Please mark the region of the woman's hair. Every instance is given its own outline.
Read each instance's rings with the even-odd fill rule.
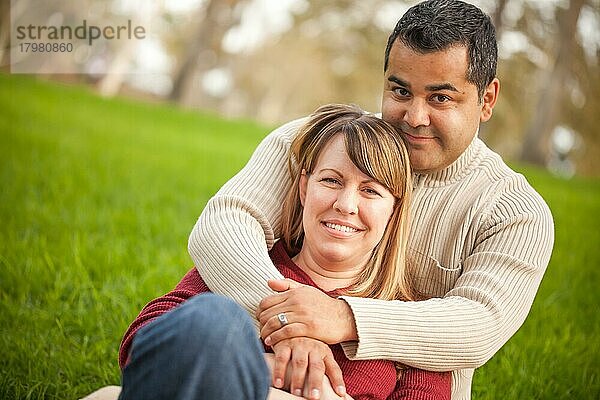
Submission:
[[[347,154],[356,167],[366,175],[383,185],[395,198],[394,208],[381,240],[375,248],[367,264],[358,277],[357,283],[346,291],[347,295],[391,300],[396,299],[414,300],[415,296],[407,271],[406,250],[409,231],[409,208],[412,190],[411,174],[407,150],[395,129],[379,117],[365,112],[357,106],[351,105],[330,104],[318,108],[309,118],[292,143],[288,165],[293,181],[292,187],[286,198],[283,208],[283,237],[289,253],[294,254],[300,251],[304,237],[302,220],[303,208],[300,201],[299,184],[302,169],[308,174],[313,172],[321,152],[327,143],[335,136],[339,134],[343,135]]]

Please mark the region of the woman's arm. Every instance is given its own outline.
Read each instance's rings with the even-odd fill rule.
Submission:
[[[127,363],[129,356],[129,352],[135,336],[141,328],[160,316],[170,311],[195,295],[202,292],[209,290],[202,280],[196,269],[191,269],[176,286],[172,291],[148,303],[128,328],[122,340],[119,351],[119,364],[122,369]]]
[[[411,368],[402,371],[396,385],[394,392],[389,396],[387,400],[451,400],[452,380],[451,372],[434,372]]]

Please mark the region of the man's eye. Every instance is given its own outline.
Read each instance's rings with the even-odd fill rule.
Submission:
[[[441,94],[437,94],[432,97],[432,100],[438,103],[442,103],[446,102],[450,100],[450,97]]]
[[[407,89],[400,87],[399,88],[395,88],[394,91],[397,95],[404,97],[406,97],[410,95],[409,91]]]

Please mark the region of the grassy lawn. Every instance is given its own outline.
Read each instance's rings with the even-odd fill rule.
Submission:
[[[117,352],[122,333],[147,301],[171,289],[192,265],[186,250],[188,234],[208,198],[244,164],[268,129],[247,121],[229,121],[167,107],[99,98],[82,89],[37,82],[31,78],[0,75],[0,376],[0,399],[76,399],[105,384],[120,384]],[[527,322],[511,341],[474,376],[474,399],[597,399],[600,395],[600,321],[597,309],[600,260],[600,180],[560,180],[536,169],[522,170],[549,203],[555,217],[556,244],[552,260]]]

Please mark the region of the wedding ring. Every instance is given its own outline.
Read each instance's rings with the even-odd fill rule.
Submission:
[[[289,322],[285,313],[279,313],[277,316],[278,319],[282,327],[288,324]]]

